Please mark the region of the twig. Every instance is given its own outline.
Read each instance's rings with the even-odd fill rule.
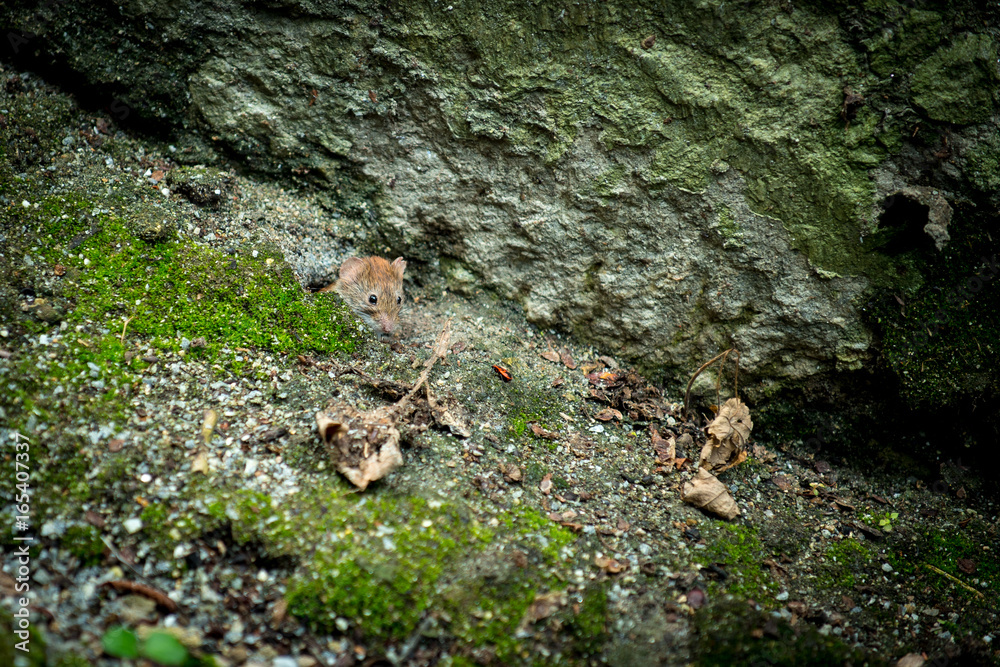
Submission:
[[[689,398],[691,386],[695,380],[706,368],[719,359],[726,356],[736,348],[731,348],[723,352],[703,364],[694,374],[689,381],[686,390],[685,395],[684,406],[685,418],[687,418],[689,411]],[[720,370],[720,378],[721,376],[721,368]]]
[[[431,357],[425,362],[423,371],[414,385],[406,395],[389,410],[392,412],[399,413],[403,411],[407,405],[417,393],[421,385],[425,383],[433,366],[438,359],[444,359],[448,351],[448,344],[451,332],[451,320],[449,319],[445,324],[439,337],[434,346]]]
[[[927,563],[923,563],[924,566],[937,573],[944,576],[963,588],[982,599],[986,598],[982,593],[969,586],[956,577],[934,566]]]
[[[400,665],[404,663],[416,649],[424,633],[429,630],[433,620],[433,615],[427,614],[405,643],[401,648],[400,652],[396,658],[389,661],[395,665]]]
[[[124,338],[126,329],[128,324],[135,317],[134,315],[129,317],[125,321],[123,325],[123,330],[119,340],[124,347]]]

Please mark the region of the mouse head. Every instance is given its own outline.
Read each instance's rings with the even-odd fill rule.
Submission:
[[[352,257],[346,260],[340,268],[337,289],[348,305],[383,339],[388,338],[396,328],[403,300],[403,276],[407,263],[402,257],[398,257],[391,263],[384,258],[372,256],[363,258]]]

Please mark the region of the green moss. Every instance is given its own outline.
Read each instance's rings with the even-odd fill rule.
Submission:
[[[94,526],[70,526],[62,538],[62,545],[71,554],[80,560],[82,566],[86,567],[98,564],[106,547],[100,537],[100,532]]]
[[[857,582],[856,574],[870,570],[873,557],[869,549],[857,540],[849,538],[835,542],[828,547],[824,555],[824,564],[817,574],[817,583],[820,587],[829,591],[836,591],[842,594],[850,594]]]
[[[596,585],[586,588],[579,608],[580,612],[568,619],[568,627],[575,639],[574,648],[581,655],[597,655],[609,637],[606,626],[608,618],[608,605],[606,589],[603,585]]]
[[[735,524],[719,524],[707,527],[703,533],[706,538],[707,546],[705,553],[708,561],[721,563],[730,575],[724,582],[712,582],[709,587],[718,591],[723,591],[742,599],[752,599],[765,606],[774,606],[772,597],[778,587],[761,564],[762,556],[766,552],[759,538],[757,528]]]
[[[992,113],[997,94],[995,90],[1000,79],[997,70],[997,49],[992,38],[985,34],[966,34],[952,40],[951,44],[938,49],[916,67],[911,85],[915,102],[926,110],[933,120],[962,124],[986,121]]]
[[[79,278],[66,287],[66,296],[76,304],[72,319],[129,320],[128,330],[134,334],[193,339],[205,336],[207,350],[214,351],[224,347],[266,347],[278,352],[318,351],[323,352],[351,351],[355,344],[345,331],[346,318],[342,304],[327,295],[307,296],[280,255],[228,257],[215,250],[173,240],[151,246],[133,235],[124,222],[128,213],[88,215],[85,201],[62,198],[45,200],[39,212],[39,240],[44,243],[43,256],[52,263],[79,270]],[[192,348],[191,354],[205,354]]]
[[[865,653],[862,649],[851,647],[835,636],[825,636],[810,624],[800,624],[794,628],[785,621],[761,612],[755,611],[743,602],[734,600],[719,603],[697,612],[694,623],[697,633],[694,664],[700,667],[729,667],[733,665],[767,665],[771,667],[798,667],[803,664],[818,667],[841,667],[851,665],[885,666],[889,664],[883,658]]]

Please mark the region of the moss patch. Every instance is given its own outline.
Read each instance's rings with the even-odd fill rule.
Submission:
[[[729,667],[733,665],[766,665],[770,667],[797,667],[804,665],[823,667],[841,667],[849,665],[885,666],[889,663],[858,648],[851,647],[838,638],[821,634],[812,624],[800,623],[794,628],[786,621],[754,610],[743,602],[731,601],[716,604],[699,612],[694,618],[697,631],[695,664],[701,667]]]
[[[705,534],[708,546],[705,552],[708,561],[718,563],[731,575],[723,582],[713,582],[709,588],[725,592],[742,599],[752,599],[766,605],[775,605],[771,598],[779,588],[761,564],[766,552],[759,538],[757,529],[753,527],[719,523],[711,528],[711,534]]]

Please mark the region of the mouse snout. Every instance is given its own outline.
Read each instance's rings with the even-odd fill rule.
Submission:
[[[396,325],[388,315],[383,314],[378,316],[378,324],[381,331],[387,334],[392,333]]]

